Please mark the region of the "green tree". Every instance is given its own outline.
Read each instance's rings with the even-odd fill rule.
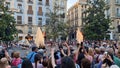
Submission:
[[[53,39],[55,41],[59,36],[66,37],[67,37],[68,33],[68,27],[67,23],[66,23],[63,21],[59,21],[59,16],[62,16],[64,19],[64,14],[60,14],[56,13],[60,10],[54,10],[58,8],[57,7],[53,10],[55,11],[51,11],[49,15],[49,22],[46,23],[46,38],[49,39]]]
[[[0,40],[5,41],[12,41],[14,39],[13,34],[17,33],[16,32],[15,24],[15,20],[14,17],[11,16],[11,12],[9,10],[8,6],[5,6],[4,1],[5,0],[1,0],[0,3]]]
[[[88,3],[89,7],[84,13],[87,15],[85,19],[84,17],[85,23],[85,24],[83,28],[83,32],[86,40],[104,40],[102,39],[106,38],[107,34],[107,32],[109,28],[111,21],[109,18],[110,17],[105,17],[105,13],[104,15],[105,10],[108,10],[110,8],[105,4],[104,0],[94,0],[96,1],[91,1]]]

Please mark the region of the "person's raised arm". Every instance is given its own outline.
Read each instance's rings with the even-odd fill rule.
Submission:
[[[70,56],[70,48],[66,42],[64,44],[67,48],[68,49],[67,52],[68,54],[66,55]]]
[[[51,51],[51,56],[52,60],[51,58],[52,66],[54,68],[56,67],[54,55],[54,48],[52,48]]]
[[[60,49],[61,52],[63,56],[68,56],[65,54],[63,49]]]
[[[6,49],[5,51],[5,55],[8,60],[11,61],[11,58]]]
[[[79,51],[81,47],[81,45],[79,43],[77,48],[77,50],[76,48],[74,55],[75,53],[75,59],[77,60],[78,59]]]

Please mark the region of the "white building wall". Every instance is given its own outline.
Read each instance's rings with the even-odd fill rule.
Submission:
[[[14,16],[15,19],[17,19],[17,16],[22,16],[22,24],[19,24],[15,23],[17,24],[16,28],[19,30],[22,30],[24,32],[22,34],[18,34],[18,36],[23,36],[23,39],[25,39],[25,37],[28,33],[28,26],[29,28],[28,23],[28,18],[29,16],[32,17],[32,23],[31,28],[32,26],[32,32],[34,33],[30,34],[34,37],[36,34],[37,29],[38,25],[38,18],[42,18],[42,25],[41,26],[46,24],[46,18],[49,18],[45,15],[47,14],[45,13],[49,11],[45,9],[48,8],[52,11],[53,0],[49,0],[49,6],[46,6],[46,0],[42,0],[42,5],[38,4],[39,0],[32,0],[33,2],[33,4],[28,3],[28,0],[22,0],[22,2],[20,2],[16,0],[6,0],[6,2],[10,2],[10,9],[14,11],[15,11],[13,16]],[[33,14],[31,15],[30,15],[27,13],[28,9],[28,5],[32,5]],[[18,13],[19,8],[18,7],[18,3],[23,5],[22,6],[23,13]],[[42,16],[38,15],[39,6],[43,7],[42,8],[43,15]]]

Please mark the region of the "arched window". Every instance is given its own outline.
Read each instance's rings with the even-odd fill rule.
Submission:
[[[17,30],[19,31],[17,32],[22,34],[24,32],[21,30]]]

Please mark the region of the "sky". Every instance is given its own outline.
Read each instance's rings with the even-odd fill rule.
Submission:
[[[75,5],[75,2],[79,1],[77,0],[68,0],[67,5],[67,9],[69,9],[74,3]]]

